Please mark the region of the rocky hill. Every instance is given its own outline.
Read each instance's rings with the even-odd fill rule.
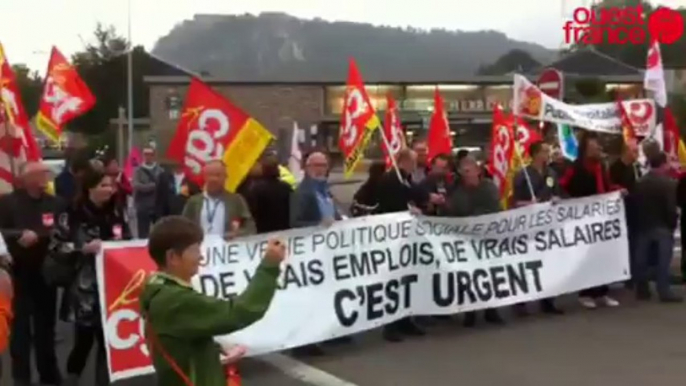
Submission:
[[[501,56],[514,49],[526,51],[537,61],[545,63],[554,58],[555,52],[536,44],[512,40],[502,33],[494,31],[469,32],[441,30],[426,31],[412,28],[396,28],[349,22],[329,22],[318,19],[304,20],[281,13],[263,13],[258,16],[250,15],[198,15],[177,25],[169,34],[159,39],[152,53],[166,60],[199,73],[210,73],[213,77],[249,81],[339,81],[345,79],[348,59],[353,56],[357,61],[365,79],[369,81],[398,80],[411,81],[448,79],[474,74],[483,66],[493,63]]]

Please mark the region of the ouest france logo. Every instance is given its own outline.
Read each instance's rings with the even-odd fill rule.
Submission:
[[[662,44],[672,44],[678,41],[684,33],[684,21],[682,16],[678,11],[665,7],[658,8],[646,18],[643,6],[610,7],[595,9],[583,7],[574,8],[571,20],[566,21],[562,28],[565,36],[565,44],[586,44],[590,45],[603,44],[640,44],[649,41],[653,38]]]

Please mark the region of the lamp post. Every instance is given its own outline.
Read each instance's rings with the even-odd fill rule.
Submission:
[[[127,154],[131,153],[133,146],[134,125],[133,118],[133,60],[132,55],[133,51],[132,36],[132,23],[131,21],[132,17],[131,0],[127,0],[128,10],[127,20],[128,22],[128,39],[129,48],[127,58],[127,112],[128,135],[127,146],[128,151]]]

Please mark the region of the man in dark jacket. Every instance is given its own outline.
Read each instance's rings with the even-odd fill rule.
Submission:
[[[135,170],[132,183],[133,187],[138,232],[137,236],[140,238],[147,238],[151,226],[156,220],[156,208],[157,186],[159,183],[159,177],[163,170],[156,161],[155,156],[155,150],[151,148],[147,148],[143,150],[144,162]]]
[[[609,172],[611,182],[615,185],[620,186],[626,190],[627,194],[624,199],[629,245],[630,268],[632,279],[627,284],[628,288],[632,286],[633,278],[635,274],[635,252],[638,235],[637,234],[637,209],[634,194],[635,185],[641,176],[641,172],[639,166],[636,162],[638,158],[638,145],[635,140],[622,143],[622,150],[621,157],[611,164]]]
[[[637,207],[638,239],[636,249],[636,294],[639,299],[646,300],[650,298],[650,293],[648,281],[648,261],[651,253],[651,245],[655,244],[657,248],[656,282],[658,294],[662,302],[680,302],[682,299],[671,292],[669,275],[673,255],[674,237],[677,221],[676,181],[668,175],[668,166],[666,153],[661,153],[648,159],[651,169],[635,186],[635,196]]]
[[[14,261],[14,317],[10,347],[14,385],[31,385],[31,349],[35,350],[36,365],[42,385],[60,385],[61,378],[55,353],[55,332],[57,297],[56,289],[47,285],[42,274],[43,261],[48,253],[51,232],[55,224],[55,214],[61,205],[59,198],[45,193],[50,171],[48,167],[39,162],[31,162],[21,166],[20,171],[22,188],[2,197],[0,201],[0,229],[5,238],[9,252]]]
[[[256,225],[257,233],[266,233],[278,231],[282,231],[290,229],[290,198],[294,191],[289,184],[280,180],[280,175],[278,159],[274,156],[267,156],[262,161],[262,176],[257,180],[255,185],[252,190],[251,202],[253,203],[251,209]]]
[[[458,167],[460,175],[460,183],[456,186],[448,200],[446,217],[467,217],[495,213],[501,211],[499,191],[492,180],[481,178],[481,170],[476,160],[471,156],[466,156],[461,161]],[[504,323],[496,309],[487,309],[485,312],[485,320],[490,323],[496,324],[500,324]],[[464,325],[467,327],[473,327],[476,323],[476,312],[468,312],[465,314]]]
[[[55,194],[66,202],[70,203],[74,202],[78,186],[78,181],[80,177],[86,169],[90,168],[90,162],[85,153],[74,153],[70,158],[62,171],[57,176],[54,181]]]
[[[550,153],[550,146],[546,143],[542,141],[536,141],[529,146],[529,154],[531,158],[531,163],[515,175],[514,180],[513,195],[515,207],[520,207],[537,203],[558,200],[562,194],[559,185],[558,177],[549,165]],[[561,314],[564,312],[555,306],[553,298],[541,299],[541,311],[548,314]],[[514,308],[520,316],[526,315],[527,311],[524,304],[517,304]]]
[[[429,201],[429,194],[413,182],[412,178],[417,166],[417,154],[411,149],[402,149],[397,153],[396,163],[399,170],[390,170],[383,176],[378,190],[380,199],[378,213],[390,213],[410,211],[417,214],[421,213],[421,208],[426,208]],[[410,317],[385,325],[383,333],[384,339],[391,342],[399,342],[403,340],[403,335],[420,336],[426,334]]]
[[[160,218],[172,215],[179,215],[182,213],[188,198],[200,193],[201,189],[194,183],[188,179],[182,166],[175,162],[170,165],[170,169],[163,171],[159,177],[159,182],[156,186],[156,202],[157,208],[156,210],[157,214],[156,218]]]
[[[425,214],[430,215],[442,215],[445,211],[444,205],[445,201],[450,194],[453,188],[453,184],[451,170],[452,166],[450,156],[446,154],[440,154],[432,159],[429,173],[425,179],[419,183],[420,188],[424,190],[428,194],[434,194],[437,198],[437,204],[430,204],[426,209]]]

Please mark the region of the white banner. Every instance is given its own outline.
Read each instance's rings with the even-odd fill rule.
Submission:
[[[460,219],[412,216],[408,212],[347,220],[326,228],[309,228],[283,232],[280,236],[288,242],[289,255],[280,278],[279,290],[264,318],[246,329],[217,339],[223,345],[243,344],[254,355],[277,351],[372,329],[409,315],[452,314],[537,300],[600,285],[627,280],[629,276],[628,250],[623,202],[618,192],[554,204],[544,203],[490,215]],[[108,243],[97,267],[104,325],[111,372],[118,379],[149,371],[137,306],[130,300],[142,283],[143,271],[152,268],[134,249],[143,250],[144,241]],[[208,238],[203,246],[206,252],[201,270],[193,282],[196,289],[210,296],[226,298],[243,292],[261,259],[268,235],[228,243]]]
[[[621,116],[617,104],[613,102],[596,104],[570,105],[547,95],[523,76],[514,74],[513,107],[514,113],[519,116],[535,120],[550,122],[558,124],[567,124],[589,130],[621,135]],[[635,99],[622,102],[625,110],[638,136],[649,136],[653,131],[656,124],[656,113],[655,102],[651,99]]]

